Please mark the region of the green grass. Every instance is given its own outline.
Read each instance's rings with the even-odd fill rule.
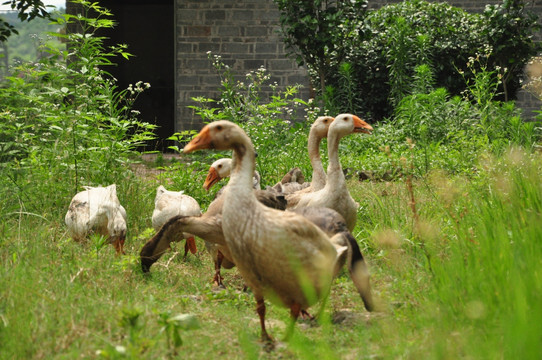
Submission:
[[[381,311],[367,314],[348,276],[343,272],[335,282],[321,324],[298,321],[293,337],[287,342],[280,341],[270,353],[259,342],[259,325],[252,294],[242,291],[243,281],[236,269],[223,271],[228,290],[219,293],[212,288],[213,263],[198,239],[199,254],[182,259],[183,244],[179,244],[154,265],[150,277],[141,273],[137,255],[148,237],[156,182],[149,180],[118,184],[119,195],[129,214],[127,256],[117,258],[111,246],[96,248],[96,238],[85,244],[74,243],[67,237],[63,219],[65,209],[44,209],[45,219],[31,215],[10,215],[0,227],[0,359],[132,358],[136,359],[183,358],[315,359],[395,359],[399,358],[432,359],[463,358],[489,359],[504,358],[539,359],[542,351],[542,211],[542,157],[538,154],[529,154],[515,148],[498,159],[487,159],[480,164],[478,175],[468,178],[435,172],[414,181],[412,187],[418,219],[414,216],[410,203],[411,193],[404,178],[392,183],[349,181],[350,192],[360,203],[358,223],[354,233],[370,265],[373,289]],[[193,314],[198,320],[200,328],[179,331],[183,344],[174,349],[167,339],[159,315],[166,317],[181,314]],[[282,339],[289,319],[287,310],[270,304],[267,315],[269,331],[277,339]]]

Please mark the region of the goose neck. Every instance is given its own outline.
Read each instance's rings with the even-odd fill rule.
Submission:
[[[326,187],[338,188],[336,187],[341,184],[345,182],[344,176],[340,162],[338,153],[339,149],[339,145],[340,137],[329,133],[328,140],[328,166]]]
[[[311,132],[308,139],[308,151],[309,157],[313,171],[312,172],[312,186],[319,188],[324,186],[326,179],[326,175],[324,171],[321,159],[320,152],[320,144],[322,139]]]
[[[254,169],[255,169],[255,152],[252,144],[249,140],[234,146],[232,160],[233,158],[232,170],[229,183],[228,184],[229,193],[232,189],[238,194],[252,194]]]

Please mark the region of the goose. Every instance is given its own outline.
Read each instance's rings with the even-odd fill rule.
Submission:
[[[347,227],[344,218],[339,213],[332,209],[315,207],[307,207],[290,210],[303,216],[319,227],[330,237],[339,234],[341,236],[333,243],[347,248],[346,257],[340,257],[335,269],[334,270],[334,279],[338,274],[340,269],[347,263],[347,267],[351,278],[364,304],[365,308],[369,311],[374,311],[375,305],[372,296],[370,282],[370,277],[367,265],[356,240]]]
[[[225,241],[221,226],[221,214],[223,202],[223,198],[212,201],[207,212],[200,217],[196,216],[175,216],[168,220],[160,229],[144,246],[140,254],[143,272],[149,272],[151,267],[169,248],[169,244],[179,238],[186,231],[192,232],[204,240],[206,245],[213,245],[209,250],[215,262],[215,273],[213,281],[217,286],[224,287],[220,270],[221,266],[227,269],[233,268],[235,265]],[[349,273],[366,307],[370,312],[374,307],[371,293],[368,269],[357,243],[347,227],[344,219],[340,214],[331,209],[310,207],[291,210],[302,215],[321,228],[329,236],[342,233],[343,238],[341,244],[348,247],[347,259]],[[256,192],[258,200],[268,207],[284,210],[286,206],[284,197],[263,191]],[[334,272],[335,276],[344,264],[340,263]]]
[[[177,215],[193,216],[197,216],[201,215],[201,210],[197,201],[193,198],[187,195],[182,191],[171,191],[166,189],[163,185],[159,185],[156,192],[155,201],[155,208],[152,215],[152,225],[156,232],[171,218]],[[179,241],[186,238],[184,257],[189,251],[194,254],[197,252],[196,242],[193,235],[189,233],[183,233],[175,240]]]
[[[317,191],[309,193],[287,195],[288,209],[294,209],[300,207],[327,207],[335,210],[345,218],[348,229],[352,232],[356,222],[358,205],[349,193],[339,159],[338,150],[340,138],[352,133],[365,133],[369,134],[373,128],[368,124],[355,115],[349,114],[339,114],[329,127],[328,134],[328,153],[329,161],[326,182],[323,188]]]
[[[206,178],[203,186],[206,191],[209,191],[212,186],[217,183],[221,180],[230,176],[232,159],[230,158],[223,158],[217,160],[211,164]],[[260,189],[261,187],[260,183],[261,179],[260,174],[255,169],[253,177],[253,189]],[[217,193],[215,197],[220,196],[224,188],[221,188]]]
[[[214,260],[215,268],[215,275],[212,282],[217,286],[224,288],[223,280],[220,269],[223,267],[230,270],[234,265],[230,257],[224,255],[220,249],[227,251],[223,246],[208,241],[204,241],[206,248]],[[311,183],[304,183],[304,177],[301,170],[296,167],[289,171],[278,184],[272,187],[268,187],[266,190],[274,191],[280,194],[288,193],[308,187]],[[232,162],[232,158],[223,158],[215,161],[210,167],[203,186],[206,191],[209,191],[211,187],[224,178],[228,178],[231,172]],[[260,185],[261,177],[255,169],[253,177],[253,189],[260,189]],[[224,187],[215,194],[215,199],[223,193]],[[262,196],[260,200],[265,203],[266,197]],[[271,205],[271,207],[278,208],[284,211],[284,208]]]
[[[298,213],[273,209],[264,206],[258,202],[251,188],[253,171],[255,166],[255,152],[251,140],[239,126],[226,120],[209,123],[184,147],[183,152],[188,153],[201,149],[233,150],[234,165],[229,182],[223,195],[224,201],[222,209],[222,227],[225,242],[233,259],[244,279],[255,295],[261,330],[261,338],[265,341],[273,341],[266,330],[265,323],[266,308],[264,298],[269,298],[272,302],[289,308],[293,320],[292,325],[302,312],[318,301],[327,297],[337,267],[346,251],[346,247],[340,245],[343,241],[343,234],[337,234],[330,237],[316,225]]]
[[[272,187],[286,195],[296,193],[298,197],[303,194],[313,192],[321,189],[325,186],[326,180],[326,174],[323,167],[320,152],[320,146],[322,139],[327,137],[329,128],[334,119],[332,116],[319,116],[311,126],[308,137],[307,148],[310,161],[312,168],[312,177],[310,182],[303,182],[304,178],[299,168],[292,169],[284,178],[295,176],[299,177],[295,182],[290,179],[284,180]]]
[[[142,271],[146,273],[150,271],[150,267],[168,250],[171,242],[176,240],[185,232],[193,234],[204,240],[207,248],[211,254],[214,261],[215,269],[215,274],[213,278],[214,284],[224,288],[223,279],[220,273],[221,267],[229,269],[235,266],[232,257],[225,241],[222,229],[222,208],[225,197],[221,196],[212,201],[206,212],[200,216],[187,216],[177,215],[168,220],[153,237],[146,242],[140,253],[140,258]],[[266,206],[282,210],[286,209],[286,201],[283,195],[278,194],[262,190],[256,190],[255,194],[258,200]]]
[[[103,236],[107,236],[110,243],[112,243],[116,251],[117,255],[124,254],[124,244],[127,230],[126,219],[127,218],[126,211],[118,199],[116,189],[116,183],[105,187],[96,187],[84,186],[85,190],[78,193],[73,197],[70,203],[69,208],[65,216],[65,222],[69,233],[72,239],[78,242],[83,242],[92,232]]]
[[[315,121],[311,127],[309,134],[308,143],[307,145],[309,157],[313,171],[312,174],[311,183],[307,192],[313,192],[322,189],[326,183],[326,174],[324,170],[320,154],[320,144],[323,138],[327,137],[331,125],[335,119],[330,116],[320,116]]]
[[[311,182],[304,182],[305,178],[302,171],[299,167],[294,167],[276,184],[272,186],[269,186],[265,189],[286,195],[289,194],[300,191],[309,187]]]
[[[214,245],[213,250],[218,253],[213,256],[215,263],[215,273],[213,281],[217,286],[224,287],[220,273],[221,266],[227,269],[234,268],[234,264],[221,227],[221,207],[223,203],[223,197],[212,202],[207,211],[202,217],[192,216],[175,216],[167,221],[153,237],[146,243],[141,251],[140,255],[143,272],[149,272],[151,267],[169,248],[169,244],[180,236],[186,231],[190,231],[205,240],[206,244]],[[330,237],[337,234],[341,234],[342,238],[337,239],[337,243],[348,248],[346,258],[342,257],[338,262],[333,273],[335,277],[346,261],[350,276],[367,310],[371,312],[374,308],[374,302],[372,298],[368,268],[360,249],[355,239],[347,228],[344,218],[333,209],[311,207],[290,210],[303,216],[318,226]],[[284,197],[262,191],[256,193],[258,200],[268,207],[284,210],[286,205]]]

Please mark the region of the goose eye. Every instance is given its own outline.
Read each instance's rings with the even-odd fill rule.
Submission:
[[[221,164],[219,165],[218,166],[219,169],[223,167],[222,166]]]
[[[221,131],[223,127],[221,126],[223,125],[217,125],[216,128],[217,130]]]
[[[324,123],[327,123],[329,121],[326,119],[325,118]]]

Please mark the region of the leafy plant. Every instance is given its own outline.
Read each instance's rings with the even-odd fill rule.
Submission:
[[[9,0],[2,3],[6,5],[9,4],[11,8],[17,11],[17,15],[21,21],[30,21],[36,18],[44,18],[49,19],[50,15],[45,6],[42,0]],[[13,34],[18,34],[17,29],[11,24],[0,18],[0,42],[4,42]]]
[[[464,79],[456,71],[456,65],[465,63],[481,49],[488,46],[493,49],[487,69],[508,69],[498,88],[503,100],[514,99],[522,74],[523,66],[538,52],[533,36],[538,29],[535,16],[525,5],[524,1],[505,1],[500,5],[488,6],[483,14],[472,14],[444,3],[410,0],[384,6],[376,10],[365,10],[366,1],[311,2],[307,1],[286,0],[277,2],[281,11],[282,31],[286,44],[294,49],[299,63],[305,63],[318,94],[326,99],[336,101],[332,108],[368,115],[378,120],[391,116],[394,108],[407,93],[415,73],[416,66],[426,64],[432,67],[436,87],[443,87],[452,95],[460,95],[465,89]],[[349,98],[338,96],[330,96],[329,87],[334,90],[341,88],[343,81],[338,69],[344,61],[352,65],[356,97],[352,108]],[[472,78],[473,74],[467,73],[467,77]],[[356,8],[360,11],[348,11]]]
[[[166,335],[168,347],[172,355],[177,355],[177,348],[183,344],[180,334],[180,330],[191,330],[198,329],[200,326],[198,319],[194,315],[188,314],[182,314],[172,315],[168,312],[159,314],[159,322],[162,326],[162,330]]]
[[[15,68],[0,91],[1,108],[0,147],[3,151],[0,160],[3,176],[1,193],[6,202],[1,211],[12,211],[18,207],[37,212],[43,208],[44,198],[33,194],[50,193],[60,210],[63,204],[68,203],[70,194],[76,193],[82,183],[86,185],[110,184],[126,176],[130,158],[136,154],[135,150],[147,140],[153,137],[153,126],[139,121],[137,115],[131,108],[139,93],[150,85],[139,83],[126,89],[119,89],[114,79],[110,77],[105,68],[113,64],[111,59],[117,56],[129,57],[124,45],[104,49],[103,38],[96,35],[100,28],[113,26],[109,12],[97,4],[86,1],[78,1],[86,13],[79,15],[66,14],[56,20],[60,24],[78,22],[82,33],[56,34],[67,42],[69,50],[43,48],[52,56],[37,63],[25,63]],[[90,11],[97,17],[88,17]]]
[[[517,90],[521,88],[524,68],[528,61],[534,56],[538,54],[540,45],[532,40],[533,36],[540,28],[537,15],[528,9],[528,2],[521,0],[503,0],[501,5],[487,5],[483,15],[484,21],[482,31],[488,41],[488,45],[495,49],[490,58],[492,68],[505,69],[500,86],[501,99],[505,101],[514,99]]]
[[[346,57],[347,47],[341,43],[347,41],[349,37],[354,36],[353,27],[358,20],[364,16],[367,6],[367,1],[326,1],[320,0],[316,1],[296,0],[274,0],[281,12],[280,22],[284,41],[299,65],[306,65],[310,73],[315,88],[319,89],[322,95],[325,91],[326,87],[332,84],[329,78],[333,72],[338,70],[342,62]]]

